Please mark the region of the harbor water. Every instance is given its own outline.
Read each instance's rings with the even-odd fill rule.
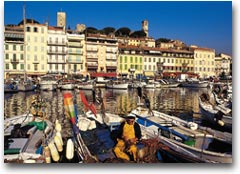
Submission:
[[[206,93],[211,90],[207,88],[192,89],[188,88],[169,88],[167,89],[149,89],[145,91],[150,101],[151,107],[152,109],[172,115],[174,115],[188,121],[193,121],[202,124],[201,114],[199,112],[198,98],[202,93]],[[52,121],[55,121],[57,119],[62,123],[63,127],[70,127],[64,113],[63,98],[63,94],[66,92],[71,92],[74,97],[74,102],[77,107],[78,113],[79,115],[85,111],[82,103],[80,97],[80,90],[77,89],[69,91],[64,90],[48,91],[20,92],[12,94],[4,94],[4,118],[8,118],[16,115],[20,115],[28,112],[31,105],[32,99],[38,95],[39,95],[47,102],[46,113],[47,117]],[[137,107],[138,100],[137,89],[120,90],[110,89],[101,88],[103,99],[105,106],[107,112],[119,114],[123,116],[127,114]],[[84,93],[89,103],[93,102],[94,98],[91,90],[83,90]],[[95,102],[95,105],[98,111],[101,107]]]

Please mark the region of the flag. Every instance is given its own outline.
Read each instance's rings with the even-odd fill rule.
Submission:
[[[65,93],[63,94],[64,98],[64,107],[66,111],[70,118],[70,121],[74,124],[76,124],[76,117],[75,108],[73,102],[72,94],[70,93]]]
[[[80,97],[84,105],[86,110],[89,109],[89,104],[87,100],[82,91],[80,91]]]
[[[89,107],[89,108],[95,116],[96,118],[97,116],[97,112],[95,107],[93,103],[91,103]]]
[[[91,110],[92,112],[95,116],[96,117],[98,116],[96,115],[97,113],[96,109],[93,103],[89,104],[87,100],[82,91],[80,91],[80,96],[82,101],[84,105],[86,110]]]

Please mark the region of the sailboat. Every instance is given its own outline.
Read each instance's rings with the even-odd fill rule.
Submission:
[[[24,91],[24,92],[28,91],[32,91],[36,89],[36,84],[34,84],[32,80],[28,79],[27,80],[26,69],[26,45],[25,41],[26,43],[25,32],[26,21],[25,12],[25,5],[23,8],[23,23],[24,31],[23,29],[24,33],[24,77],[23,81],[21,81],[18,85],[18,90],[20,91]]]

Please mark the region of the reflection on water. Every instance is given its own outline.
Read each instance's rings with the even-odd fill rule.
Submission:
[[[173,88],[169,89],[145,90],[149,98],[151,103],[151,107],[156,110],[181,117],[184,119],[192,119],[192,116],[196,117],[196,120],[200,115],[198,114],[194,115],[194,113],[199,113],[198,96],[204,92],[208,92],[208,89],[199,89],[177,88]],[[81,102],[80,95],[80,90],[73,90],[71,91],[42,91],[38,93],[36,92],[21,92],[14,94],[10,94],[4,95],[4,118],[6,118],[17,115],[20,115],[27,112],[28,109],[30,108],[32,97],[40,94],[42,98],[47,101],[47,114],[49,117],[49,119],[54,121],[57,119],[63,123],[67,121],[64,117],[63,96],[63,92],[71,92],[74,97],[74,102],[77,106],[79,113],[83,112],[83,106]],[[106,105],[106,111],[119,114],[127,114],[132,110],[136,108],[138,99],[136,89],[122,90],[105,89],[101,89],[103,93],[105,105]],[[83,91],[88,101],[91,102],[93,101],[92,92],[91,90]],[[100,108],[96,105],[97,109]]]

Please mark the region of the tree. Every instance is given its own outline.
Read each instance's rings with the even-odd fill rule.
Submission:
[[[106,27],[101,30],[101,32],[102,30],[104,34],[109,35],[110,33],[114,33],[116,29],[112,27]]]
[[[86,35],[88,33],[95,34],[99,32],[96,28],[92,27],[87,27],[84,32]]]
[[[136,31],[131,34],[130,37],[139,38],[146,37],[146,33],[144,31],[140,30],[138,31]]]
[[[131,31],[130,29],[126,27],[121,27],[123,28],[119,28],[115,33],[116,36],[125,36],[126,37],[127,35],[128,37]]]
[[[155,41],[157,44],[161,42],[167,43],[171,41],[171,39],[163,38],[159,38]]]

